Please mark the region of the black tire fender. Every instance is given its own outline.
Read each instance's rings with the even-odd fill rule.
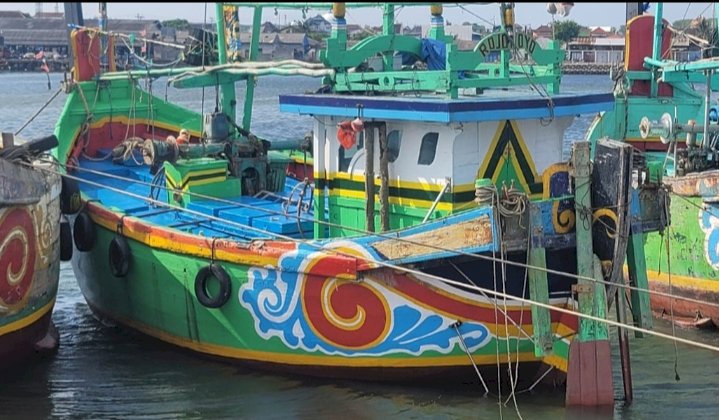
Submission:
[[[108,250],[109,266],[112,274],[116,277],[124,277],[128,274],[131,262],[132,256],[127,239],[125,237],[118,234],[112,240],[109,245]]]
[[[72,259],[73,251],[73,242],[72,231],[69,221],[63,220],[60,224],[60,257],[61,261],[68,261]]]
[[[61,189],[60,200],[61,212],[64,214],[76,214],[80,209],[82,204],[80,191],[77,180],[63,176],[61,180]]]
[[[86,211],[82,211],[76,216],[73,228],[73,238],[77,249],[82,252],[88,252],[94,247],[96,240],[96,229],[94,223],[89,215]]]
[[[226,271],[219,265],[215,263],[211,264],[200,269],[195,278],[195,293],[199,303],[208,308],[217,308],[221,307],[227,303],[231,294],[231,283],[230,278]],[[215,296],[210,297],[207,288],[207,282],[210,277],[215,277],[220,285],[219,293]]]

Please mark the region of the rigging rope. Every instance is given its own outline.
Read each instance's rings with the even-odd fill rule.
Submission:
[[[579,280],[583,280],[626,289],[680,300],[719,308],[719,302],[712,302],[684,296],[673,296],[668,293],[630,285],[622,283],[615,283],[608,281],[555,270],[545,267],[533,266],[509,260],[505,264],[516,267],[530,269]],[[398,238],[382,233],[365,231],[361,229],[343,226],[338,224],[301,216],[298,218],[303,221],[309,221],[329,227],[341,228],[356,233],[376,236],[381,238],[394,240],[454,254],[458,256],[462,256],[489,261],[501,262],[501,259],[489,255],[473,254],[458,250],[449,250],[438,245],[417,242],[404,238]],[[204,194],[188,191],[185,193],[197,198],[205,199],[221,203],[264,212],[268,214],[280,216],[284,213],[259,206],[255,206]],[[73,169],[113,179],[122,180],[140,185],[151,186],[151,183],[81,167],[76,165],[60,165],[66,169]],[[160,185],[159,188],[169,190],[169,187]]]
[[[713,345],[695,341],[619,322],[579,312],[517,296],[509,295],[503,292],[489,289],[475,285],[471,285],[408,267],[377,260],[370,260],[374,265],[414,275],[420,281],[432,280],[462,289],[486,293],[497,297],[508,298],[517,302],[522,302],[539,307],[589,320],[646,334],[703,349],[719,353],[719,347]],[[193,210],[153,199],[118,188],[112,187],[69,174],[63,174],[58,171],[37,166],[33,167],[40,171],[58,174],[82,183],[98,187],[146,202],[155,206],[174,209],[204,219],[246,230],[258,232],[291,242],[301,242],[296,239],[286,235],[270,232],[247,225],[234,222]],[[357,258],[357,256],[336,249],[324,248],[322,244],[309,241],[301,241],[305,245],[313,247],[322,252],[350,258]],[[20,164],[31,166],[32,164],[20,162]]]

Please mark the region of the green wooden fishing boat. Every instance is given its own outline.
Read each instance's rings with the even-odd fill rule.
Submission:
[[[682,36],[663,17],[662,3],[657,3],[655,15],[639,15],[628,21],[624,66],[616,72],[615,109],[599,115],[588,132],[588,140],[595,141],[605,136],[623,140],[644,151],[647,159],[659,163],[666,174],[664,182],[672,193],[665,201],[671,215],[671,228],[662,234],[656,233],[647,236],[646,257],[650,289],[661,293],[651,295],[652,307],[657,314],[685,325],[704,326],[719,325],[719,257],[716,231],[719,221],[716,205],[718,166],[716,157],[717,113],[712,95],[719,87],[716,71],[719,67],[711,57],[692,62],[678,62],[670,59],[672,38]],[[709,43],[703,46],[705,56],[711,56],[714,52]],[[703,42],[694,36],[692,42]]]
[[[383,4],[384,31],[349,48],[344,8],[379,7],[375,4],[259,4],[255,5],[248,61],[230,61],[226,43],[233,44],[239,4],[217,4],[219,65],[168,70],[104,71],[102,45],[113,45],[106,32],[82,28],[73,33],[74,77],[67,85],[68,98],[55,132],[61,142],[56,156],[83,194],[84,207],[74,218],[74,271],[86,300],[96,313],[159,339],[201,353],[281,371],[338,377],[459,382],[468,376],[479,380],[489,392],[487,375],[497,375],[497,365],[521,364],[526,387],[552,372],[569,373],[567,400],[570,404],[614,404],[607,325],[607,294],[614,295],[628,245],[634,284],[643,285],[642,232],[659,229],[656,202],[633,200],[631,146],[602,141],[602,154],[590,165],[588,142],[576,145],[571,163],[562,161],[563,135],[577,114],[608,110],[614,102],[610,94],[565,95],[559,91],[563,53],[554,42],[545,50],[524,33],[514,33],[514,4],[501,3],[501,29],[480,41],[473,51],[460,51],[445,33],[441,5],[427,3],[432,28],[426,40],[394,33],[395,4]],[[256,63],[262,7],[304,8],[313,6],[333,8],[333,28],[319,64],[290,61]],[[270,142],[252,133],[254,83],[264,74],[323,76],[326,89],[314,94],[279,96],[281,111],[314,116],[315,125],[309,142]],[[139,78],[165,76],[177,88],[219,87],[218,109],[204,115],[165,101],[140,88]],[[273,149],[300,148],[310,142],[312,176],[286,176],[288,168],[299,161]],[[634,291],[634,316],[646,327],[647,293]],[[236,123],[236,81],[247,81],[242,119]],[[428,66],[427,70],[396,65],[395,53],[405,53]],[[646,197],[656,197],[655,176],[638,187]],[[617,185],[597,182],[610,174],[621,181]],[[379,54],[380,68],[369,70],[366,64]],[[578,315],[598,317],[579,321]]]

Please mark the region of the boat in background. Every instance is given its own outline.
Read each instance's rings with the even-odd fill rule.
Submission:
[[[35,160],[39,154],[57,146],[57,138],[53,136],[14,146],[14,135],[3,132],[3,145],[0,149],[0,371],[12,368],[20,369],[29,358],[54,351],[59,343],[58,333],[51,319],[58,288],[60,261],[60,210],[61,178],[57,173],[57,167],[50,163]],[[71,247],[69,223],[64,226],[66,250]]]
[[[635,191],[630,184],[634,170],[631,146],[604,140],[596,159],[590,163],[588,142],[575,145],[571,162],[562,161],[564,133],[578,114],[608,110],[614,102],[610,94],[560,94],[562,52],[555,41],[544,49],[525,33],[514,33],[514,3],[500,4],[501,29],[480,40],[473,51],[460,51],[445,32],[442,5],[427,3],[432,28],[426,40],[393,33],[396,4],[383,3],[384,31],[348,48],[344,3],[326,4],[333,12],[332,32],[319,64],[292,61],[257,63],[262,8],[307,8],[307,4],[255,3],[248,61],[234,61],[227,47],[237,35],[237,5],[216,4],[219,66],[115,72],[101,45],[110,45],[107,31],[81,28],[73,32],[74,68],[65,106],[54,132],[61,142],[56,154],[67,180],[80,188],[84,205],[73,218],[73,269],[86,300],[95,313],[169,343],[205,354],[280,371],[353,379],[449,381],[458,384],[469,376],[479,380],[486,390],[508,378],[513,390],[520,381],[528,388],[551,372],[567,373],[567,404],[614,405],[606,301],[617,291],[628,246],[631,271],[639,282],[644,278],[640,234],[661,227],[655,200],[636,200],[630,209],[630,196],[656,197],[655,177],[648,177]],[[264,74],[322,76],[327,88],[315,94],[280,96],[281,111],[314,115],[312,176],[286,176],[292,164],[309,165],[273,149],[299,148],[303,142],[272,142],[252,134],[254,85]],[[162,76],[177,88],[217,88],[216,110],[204,115],[165,101],[140,87],[139,78]],[[237,123],[236,81],[247,82],[242,119]],[[647,293],[634,290],[633,316],[640,316]],[[410,54],[416,65],[399,69],[394,53]],[[379,54],[382,67],[370,72],[365,64]],[[609,176],[620,181],[611,185],[599,181]],[[356,9],[378,5],[352,4]]]
[[[664,20],[662,3],[657,3],[655,15],[637,15],[627,22],[624,66],[613,75],[616,81],[614,110],[600,114],[589,129],[587,139],[593,141],[606,137],[624,140],[643,152],[650,165],[659,168],[670,193],[666,198],[666,205],[671,215],[671,228],[663,233],[650,233],[646,239],[646,260],[650,288],[658,293],[651,294],[652,307],[656,314],[686,326],[719,326],[719,192],[719,164],[717,144],[719,128],[718,108],[711,95],[719,89],[719,64],[713,43],[679,31]],[[683,35],[702,47],[705,58],[692,62],[678,62],[671,59],[672,38]]]

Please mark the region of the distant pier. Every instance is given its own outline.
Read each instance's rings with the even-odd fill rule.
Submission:
[[[611,63],[595,63],[573,62],[565,62],[562,64],[563,74],[609,74],[611,67],[615,64]]]
[[[0,72],[36,72],[41,71],[42,60],[32,59],[6,59],[0,58]],[[58,72],[65,71],[69,66],[67,58],[63,59],[45,59],[50,72]]]

